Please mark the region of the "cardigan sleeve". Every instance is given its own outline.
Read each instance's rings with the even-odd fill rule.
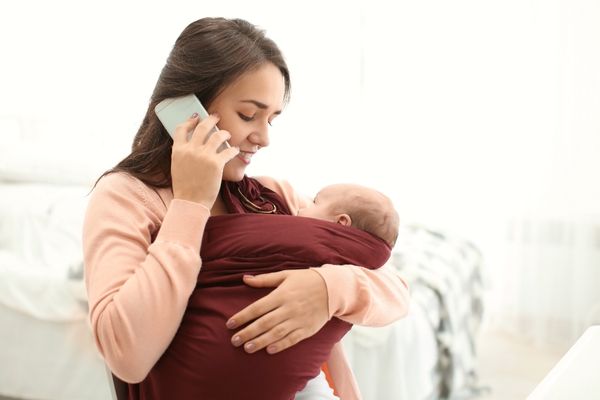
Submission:
[[[88,294],[90,323],[96,344],[112,372],[124,381],[135,383],[143,380],[166,349],[174,336],[183,316],[187,302],[195,286],[201,263],[199,252],[204,228],[209,216],[209,210],[200,204],[176,199],[171,201],[166,210],[157,195],[140,181],[124,173],[113,173],[102,178],[94,189],[89,200],[83,227],[83,246],[86,286]]]

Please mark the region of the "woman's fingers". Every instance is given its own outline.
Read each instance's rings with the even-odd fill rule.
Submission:
[[[327,290],[324,282],[317,272],[309,270],[292,270],[269,274],[265,274],[263,280],[250,279],[254,286],[264,286],[279,285],[272,292],[247,307],[228,320],[227,326],[231,329],[251,321],[249,325],[233,335],[232,342],[235,346],[244,345],[246,352],[254,352],[266,347],[270,353],[279,352],[316,333],[328,321]],[[247,283],[250,278],[244,278]]]
[[[244,348],[249,354],[262,349],[270,344],[283,338],[293,329],[292,325],[292,321],[285,321],[286,315],[280,311],[276,310],[265,315],[240,331],[233,335],[231,341],[234,346],[238,347],[244,344]]]
[[[183,123],[178,125],[175,131],[171,159],[171,173],[174,198],[198,202],[210,209],[213,205],[220,189],[223,172],[226,163],[235,157],[239,152],[239,148],[228,148],[224,151],[218,152],[218,147],[230,137],[230,133],[226,131],[217,131],[204,143],[209,131],[214,128],[216,123],[220,119],[216,116],[212,115],[201,121],[197,116],[193,116]]]
[[[194,113],[192,116],[182,123],[177,125],[174,132],[173,137],[174,144],[186,143],[188,140],[188,134],[194,131],[197,126],[199,122],[198,114]]]
[[[231,134],[225,130],[220,130],[215,126],[221,118],[215,114],[211,114],[206,118],[196,123],[189,141],[191,142],[196,146],[201,146],[205,147],[209,154],[222,153],[226,150],[231,150],[224,153],[222,163],[223,165],[240,153],[238,148],[223,144],[231,138]],[[219,151],[220,148],[224,151]],[[198,118],[191,117],[198,120]]]
[[[218,115],[211,114],[206,118],[201,121],[198,115],[196,112],[189,118],[176,126],[173,136],[174,143],[181,143],[192,142],[196,144],[206,144],[208,136],[213,134],[213,130],[220,119]],[[230,138],[226,136],[220,143]],[[217,130],[216,132],[222,132]]]
[[[247,275],[243,276],[244,283],[250,286],[259,288],[262,287],[275,287],[280,285],[284,281],[288,271],[277,271],[279,272],[267,273],[254,276],[252,275]]]
[[[195,128],[192,136],[189,141],[197,145],[201,145],[206,144],[208,140],[214,133],[213,131],[220,118],[217,114],[212,114],[207,117],[199,122]],[[219,131],[215,131],[218,133]]]
[[[284,325],[278,325],[278,326],[265,334],[244,344],[244,350],[248,353],[252,353],[266,348],[267,353],[271,354],[275,354],[284,350],[296,344],[300,341],[312,335],[306,334],[304,329],[301,328],[295,329],[291,326],[284,328]]]
[[[281,306],[281,301],[277,298],[276,293],[272,292],[271,293],[249,305],[229,319],[225,325],[230,329],[234,329],[258,318]]]
[[[231,317],[226,324],[229,329],[234,329],[260,317],[281,305],[281,301],[275,292],[271,293],[249,305],[242,310]],[[244,283],[250,286],[257,287],[275,287],[279,285],[284,281],[287,271],[279,271],[281,272],[270,273],[254,276],[247,275],[243,277]],[[228,148],[226,151],[232,150]]]
[[[238,155],[240,151],[239,147],[229,147],[220,152],[219,155],[224,158],[224,164]]]
[[[275,341],[266,347],[266,351],[270,354],[275,354],[280,352],[296,344],[302,340],[307,338],[313,335],[302,328],[300,328],[290,332],[284,337],[280,341]]]
[[[247,353],[252,353],[264,349],[270,354],[274,354],[280,352],[313,335],[319,330],[326,321],[320,321],[316,323],[309,323],[307,328],[301,324],[303,320],[297,319],[286,319],[286,313],[275,310],[234,335],[231,340],[232,344],[237,347],[243,345],[244,349]]]
[[[213,132],[207,140],[205,145],[209,151],[217,153],[218,149],[222,147],[224,142],[231,138],[231,134],[227,131],[223,130],[218,130],[220,131]]]

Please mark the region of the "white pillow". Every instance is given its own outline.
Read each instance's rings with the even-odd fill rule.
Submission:
[[[67,277],[71,268],[82,260],[82,249],[81,236],[84,216],[88,200],[89,186],[40,184],[36,183],[22,183],[16,184],[0,183],[0,248],[12,253],[22,261],[22,268],[41,268],[47,271],[53,271],[57,276]]]

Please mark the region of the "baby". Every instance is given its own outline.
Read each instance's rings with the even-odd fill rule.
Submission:
[[[373,189],[355,184],[334,184],[322,188],[315,197],[312,203],[298,211],[297,215],[303,217],[309,217],[332,221],[347,226],[356,227],[383,239],[392,249],[398,237],[399,217],[390,199],[381,193]]]

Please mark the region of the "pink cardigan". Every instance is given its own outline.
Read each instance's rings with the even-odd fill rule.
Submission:
[[[86,285],[88,293],[91,325],[97,346],[112,372],[125,381],[133,383],[142,381],[166,349],[177,331],[201,266],[200,249],[204,228],[210,212],[201,204],[175,199],[170,189],[153,189],[126,173],[113,173],[101,179],[91,195],[84,223],[83,240]],[[326,265],[314,269],[325,281],[328,293],[329,315],[356,324],[372,326],[386,325],[406,315],[409,301],[408,290],[403,280],[389,269],[370,270],[355,266]],[[342,400],[360,399],[359,391],[339,342],[333,349],[327,365]],[[288,183],[261,176],[259,181],[285,198],[294,214],[309,200],[300,198]]]

